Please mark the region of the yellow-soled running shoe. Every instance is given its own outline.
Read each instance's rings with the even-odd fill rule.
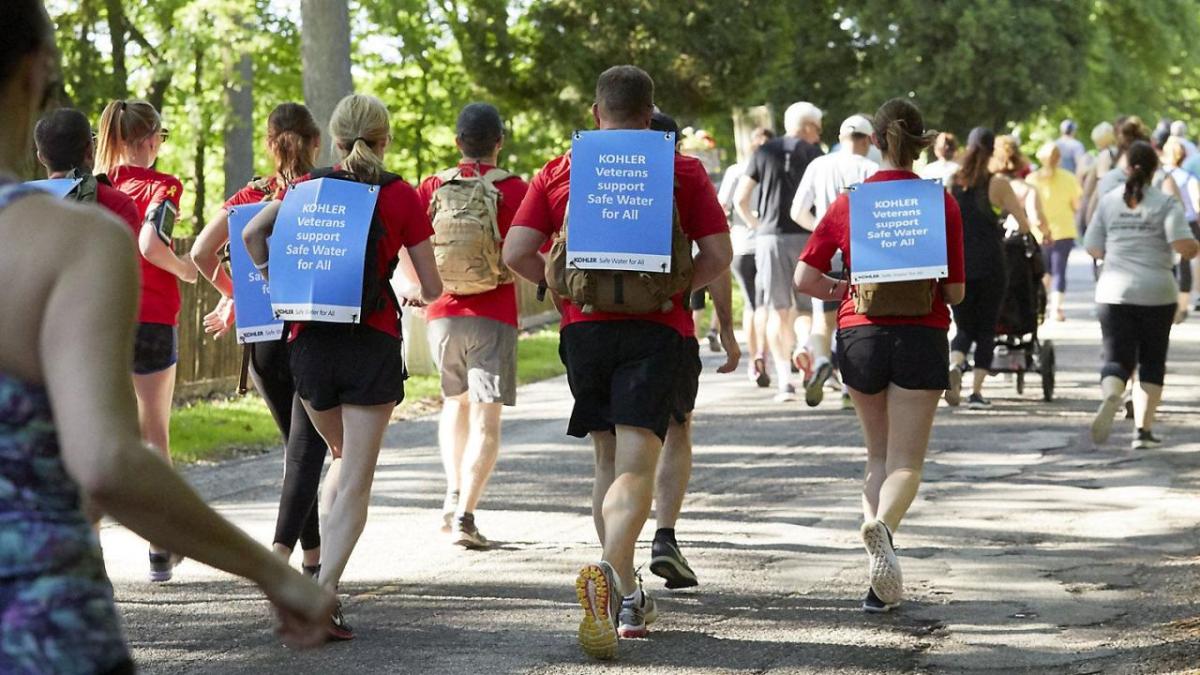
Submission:
[[[576,593],[584,613],[578,631],[579,644],[585,654],[595,659],[608,660],[616,657],[618,639],[616,618],[622,602],[617,589],[614,570],[608,563],[602,562],[585,565],[580,571],[576,583]]]

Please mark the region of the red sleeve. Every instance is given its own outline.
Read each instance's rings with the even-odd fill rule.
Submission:
[[[521,205],[528,190],[528,184],[517,176],[503,180],[497,184],[501,197],[498,213],[498,224],[502,238],[506,236]]]
[[[831,269],[831,261],[838,250],[843,248],[848,230],[848,197],[842,194],[830,207],[810,237],[800,257],[800,261],[825,273],[829,273]]]
[[[155,190],[151,203],[158,203],[162,201],[168,200],[172,202],[178,211],[180,207],[183,192],[181,182],[173,176],[166,175]]]
[[[715,189],[699,161],[687,157],[691,162],[676,162],[679,185],[675,195],[682,228],[690,240],[694,241],[712,235],[728,232],[728,226],[724,211],[720,205]]]
[[[413,247],[432,237],[433,231],[427,212],[416,189],[405,181],[397,181],[388,186],[387,190],[380,195],[382,210],[387,224],[401,223],[401,241],[404,247]]]
[[[948,192],[945,199],[946,231],[948,274],[947,283],[965,283],[965,276],[963,238],[963,229],[961,213],[956,200]]]
[[[532,228],[541,232],[549,238],[561,227],[561,223],[554,222],[546,189],[550,167],[548,163],[533,179],[529,185],[524,197],[513,219],[512,225]]]
[[[421,182],[417,190],[423,208],[428,212],[434,194],[443,182],[436,176],[430,176]]]

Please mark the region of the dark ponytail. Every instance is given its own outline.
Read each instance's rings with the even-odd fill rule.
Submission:
[[[921,152],[932,144],[937,133],[926,129],[920,110],[907,99],[895,98],[884,103],[877,111],[874,118],[874,128],[876,132],[876,144],[892,166],[899,168],[911,166]]]
[[[955,183],[965,189],[973,189],[985,186],[991,177],[990,164],[994,152],[995,136],[991,130],[983,127],[975,127],[968,135],[967,149],[958,172],[955,177]]]
[[[1125,184],[1124,199],[1127,206],[1131,208],[1135,207],[1143,200],[1145,187],[1151,182],[1159,166],[1159,159],[1157,153],[1149,143],[1139,140],[1132,143],[1126,151],[1126,161],[1129,168],[1129,174]]]
[[[0,14],[0,35],[4,36],[0,43],[0,84],[6,84],[14,75],[22,59],[39,50],[53,46],[53,31],[51,23],[41,0],[5,0],[4,7]]]
[[[320,146],[320,132],[309,110],[303,105],[296,103],[284,103],[276,107],[269,116],[267,141],[269,149],[273,157],[276,176],[286,182],[292,182],[313,170],[315,156]]]

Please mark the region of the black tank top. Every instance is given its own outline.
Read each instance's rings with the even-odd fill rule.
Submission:
[[[952,188],[952,193],[958,204],[962,215],[963,229],[965,278],[969,281],[990,278],[1004,270],[1002,220],[993,209],[988,196],[988,186],[991,179],[990,174],[988,180],[976,187],[964,188],[956,184]]]

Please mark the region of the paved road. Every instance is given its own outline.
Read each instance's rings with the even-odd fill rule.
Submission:
[[[865,587],[864,556],[857,534],[863,453],[855,418],[831,400],[817,410],[775,403],[743,378],[715,375],[716,358],[709,355],[699,403],[694,478],[678,534],[703,583],[696,592],[659,593],[662,617],[649,639],[623,641],[618,666],[588,663],[575,646],[574,572],[597,555],[589,512],[590,446],[562,436],[570,398],[562,379],[525,387],[517,409],[506,420],[503,456],[478,523],[499,546],[486,554],[452,550],[437,532],[443,487],[430,418],[401,423],[390,429],[377,475],[371,518],[342,585],[358,640],[306,654],[291,653],[272,640],[266,606],[253,587],[191,562],[166,586],[145,582],[145,546],[115,524],[101,535],[136,659],[147,673],[598,673],[1177,672],[1200,666],[1199,574],[1200,529],[1200,319],[1177,329],[1162,421],[1163,449],[1130,452],[1128,423],[1120,423],[1111,442],[1095,450],[1082,434],[1095,407],[1099,329],[1090,315],[1087,266],[1076,264],[1069,321],[1049,329],[1059,348],[1059,400],[1048,405],[996,378],[987,392],[997,403],[990,412],[940,409],[921,495],[897,539],[911,599],[891,617],[865,616],[857,606]],[[189,479],[228,516],[266,543],[271,535],[282,466],[279,452],[186,472]],[[659,579],[647,578],[647,588],[661,590]]]

